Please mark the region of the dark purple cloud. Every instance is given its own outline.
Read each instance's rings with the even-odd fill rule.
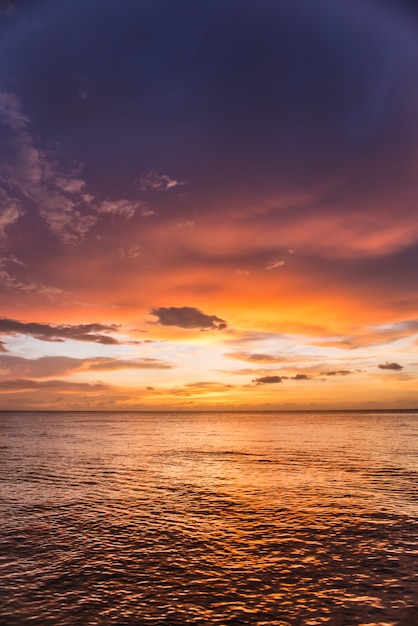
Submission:
[[[386,362],[386,363],[378,365],[378,368],[384,370],[391,370],[398,371],[403,369],[403,366],[395,362],[389,363],[391,362]]]
[[[79,341],[90,342],[108,345],[119,344],[118,340],[105,333],[115,332],[119,329],[117,325],[104,325],[99,323],[72,325],[57,325],[44,323],[28,322],[21,322],[16,320],[5,318],[0,318],[0,334],[5,335],[14,335],[18,334],[31,336],[37,339],[45,341],[60,342],[70,339]]]
[[[283,379],[284,378],[276,375],[271,375],[269,376],[264,376],[253,379],[252,382],[258,385],[269,384],[273,384],[282,382]]]
[[[223,320],[215,315],[209,315],[202,313],[199,309],[192,307],[160,307],[151,309],[150,313],[158,318],[158,323],[165,326],[174,326],[187,329],[214,330],[222,330],[227,327],[227,323]]]

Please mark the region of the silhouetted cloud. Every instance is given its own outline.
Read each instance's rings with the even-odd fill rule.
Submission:
[[[115,332],[120,328],[116,325],[104,325],[99,323],[72,325],[56,325],[44,323],[30,322],[27,323],[7,318],[0,318],[0,334],[5,335],[14,335],[18,334],[30,336],[43,341],[61,342],[70,339],[79,341],[90,342],[109,345],[122,343],[113,337],[103,333]]]
[[[350,370],[333,370],[331,371],[321,372],[321,375],[326,376],[344,376],[348,375],[352,373]]]
[[[390,363],[388,362],[387,362],[383,364],[379,364],[378,367],[379,368],[383,370],[393,370],[397,371],[403,369],[403,366],[395,362]]]
[[[161,307],[151,309],[150,313],[158,318],[158,323],[165,326],[174,326],[187,329],[214,330],[222,330],[227,327],[227,323],[222,319],[214,315],[209,315],[205,314],[198,309],[193,307]]]
[[[283,379],[284,378],[276,375],[273,375],[269,376],[265,376],[253,379],[252,382],[258,384],[256,385],[271,384],[278,383],[282,382]]]
[[[291,377],[292,380],[307,380],[311,378],[311,377],[305,374],[296,374],[296,375]]]

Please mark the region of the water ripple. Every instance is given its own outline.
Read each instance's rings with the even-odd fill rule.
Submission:
[[[2,415],[4,446],[0,448],[3,488],[0,502],[2,551],[0,557],[0,621],[1,625],[88,626],[151,624],[253,625],[410,626],[417,623],[418,577],[416,573],[417,550],[416,458],[411,453],[411,434],[417,433],[416,415],[365,416],[293,414],[241,415],[125,415],[120,423],[114,414],[72,415],[24,414],[20,417]]]

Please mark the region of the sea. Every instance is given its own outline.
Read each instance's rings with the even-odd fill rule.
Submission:
[[[417,626],[418,620],[418,411],[385,411],[239,412],[0,412],[0,626],[210,625],[303,626]]]

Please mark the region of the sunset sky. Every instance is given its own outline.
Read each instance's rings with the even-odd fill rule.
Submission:
[[[42,0],[0,2],[0,409],[172,410],[215,409],[415,408],[418,403],[418,11],[413,2],[381,0]]]

